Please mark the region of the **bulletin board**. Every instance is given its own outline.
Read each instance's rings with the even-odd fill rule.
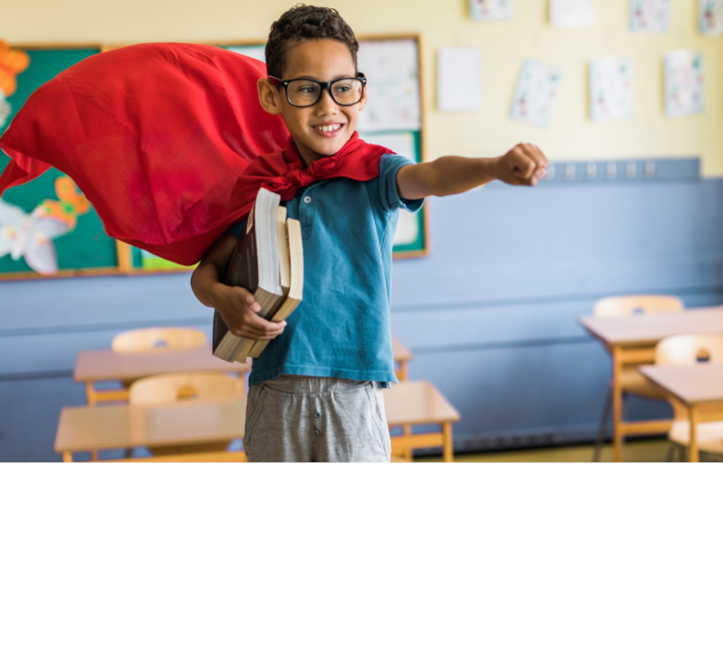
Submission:
[[[57,277],[119,273],[116,240],[106,235],[99,217],[90,204],[82,207],[82,195],[76,192],[75,187],[69,180],[64,186],[55,182],[64,175],[59,170],[52,169],[36,179],[24,185],[7,189],[0,205],[0,280],[46,277],[32,269],[47,269],[49,263],[54,261],[57,270],[50,275]],[[10,109],[6,122],[0,129],[1,134],[33,91],[65,69],[101,51],[101,45],[78,45],[46,46],[10,44],[13,49],[27,52],[30,60],[28,67],[17,74],[15,91],[6,99]],[[4,169],[10,159],[0,150],[0,169]],[[48,215],[37,209],[41,205],[52,206],[54,214]]]
[[[105,233],[102,223],[92,206],[73,217],[60,234],[47,223],[36,218],[38,206],[49,201],[67,210],[67,204],[57,193],[57,180],[64,175],[59,170],[51,169],[32,182],[6,190],[0,205],[0,280],[115,274],[141,274],[186,271],[192,268],[178,265],[116,240]],[[422,98],[421,47],[419,35],[387,35],[360,38],[359,67],[369,79],[369,101],[360,115],[359,130],[364,140],[385,146],[417,162],[424,160],[424,112]],[[10,106],[10,115],[0,130],[0,135],[32,92],[65,69],[94,54],[124,46],[95,44],[33,45],[11,44],[13,48],[26,52],[30,58],[29,67],[17,75],[17,89],[7,100]],[[427,206],[414,215],[401,210],[393,250],[395,258],[424,256],[429,250]],[[264,61],[264,45],[258,42],[214,43],[214,44]],[[30,246],[44,246],[44,255],[57,261],[57,271],[39,273]],[[25,246],[13,245],[22,226],[30,235],[24,238]],[[0,150],[0,169],[4,169],[10,159]]]

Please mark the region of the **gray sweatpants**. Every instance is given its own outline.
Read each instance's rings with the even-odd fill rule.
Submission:
[[[284,375],[276,379],[251,386],[248,396],[245,432],[243,443],[249,462],[390,462],[391,444],[380,383],[332,378]]]

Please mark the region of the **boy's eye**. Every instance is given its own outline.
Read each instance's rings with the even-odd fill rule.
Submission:
[[[312,94],[316,92],[316,87],[312,85],[308,85],[306,86],[302,86],[298,88],[298,92],[309,94]]]
[[[336,93],[347,93],[351,91],[351,86],[347,84],[342,84],[344,85],[337,85],[333,88]]]

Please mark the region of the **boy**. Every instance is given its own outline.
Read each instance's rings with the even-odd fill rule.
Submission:
[[[192,289],[201,303],[217,309],[234,335],[271,342],[254,364],[250,379],[244,445],[249,461],[389,461],[391,448],[381,392],[382,385],[395,381],[390,334],[390,290],[392,242],[400,207],[416,212],[426,197],[461,193],[496,179],[515,185],[535,185],[544,175],[548,160],[535,145],[520,145],[497,159],[442,158],[420,165],[358,140],[356,133],[358,115],[366,103],[365,80],[356,67],[357,42],[352,31],[334,9],[300,5],[286,12],[273,24],[266,48],[268,79],[258,79],[258,99],[266,112],[281,116],[292,137],[288,149],[274,159],[281,175],[272,180],[286,191],[287,216],[301,221],[304,242],[305,286],[303,302],[284,323],[272,323],[258,316],[259,303],[245,289],[223,285],[221,279],[244,223],[233,228],[208,250],[192,277]],[[248,168],[264,169],[270,165],[263,161]]]

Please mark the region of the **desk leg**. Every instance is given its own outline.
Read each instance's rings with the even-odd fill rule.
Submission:
[[[63,452],[62,457],[63,455],[63,462],[73,462],[73,456],[72,452]]]
[[[621,385],[622,359],[621,348],[618,346],[613,346],[612,351],[612,386],[613,412],[613,458],[614,462],[622,462],[622,438],[621,425],[623,417],[622,410],[622,394]]]
[[[98,451],[96,450],[91,450],[91,461],[96,462],[98,461]]]
[[[86,392],[87,402],[88,406],[92,406],[96,405],[97,401],[97,396],[92,381],[88,381],[86,384]]]
[[[689,462],[699,462],[699,457],[698,448],[697,444],[696,429],[699,418],[696,407],[694,405],[689,408],[689,415],[690,433],[688,457]]]
[[[411,425],[403,425],[402,430],[403,428],[403,438],[411,438],[412,434],[412,429]],[[404,456],[407,460],[412,461],[413,459],[413,449],[411,444],[404,450]],[[408,441],[411,442],[411,440]]]
[[[407,361],[399,361],[399,370],[397,374],[397,377],[400,382],[407,381]]]
[[[451,422],[447,422],[442,425],[443,429],[443,456],[444,462],[453,462],[453,449],[452,426]]]

